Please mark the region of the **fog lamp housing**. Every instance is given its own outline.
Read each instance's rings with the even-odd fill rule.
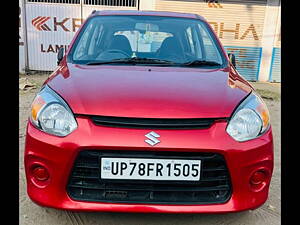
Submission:
[[[252,175],[250,177],[249,182],[252,190],[256,192],[261,191],[268,183],[270,177],[270,173],[265,169],[259,169],[252,173]]]
[[[50,176],[48,171],[45,167],[41,166],[38,166],[34,168],[32,172],[33,177],[37,180],[40,181],[44,181],[48,180]]]

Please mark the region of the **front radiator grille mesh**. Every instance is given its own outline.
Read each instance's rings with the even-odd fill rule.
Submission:
[[[229,200],[231,193],[230,177],[226,165],[225,161],[222,155],[213,153],[172,152],[148,152],[126,151],[103,151],[87,150],[79,153],[74,165],[67,187],[67,192],[72,199],[82,201],[107,202],[132,203],[173,204],[202,204],[223,203]],[[139,157],[144,158],[193,159],[201,159],[202,168],[201,169],[201,177],[200,181],[166,181],[136,180],[132,181],[128,180],[104,180],[100,179],[100,157],[120,157],[135,158]]]

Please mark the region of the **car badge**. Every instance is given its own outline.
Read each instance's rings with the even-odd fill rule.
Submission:
[[[145,135],[148,139],[145,140],[145,142],[152,146],[153,146],[159,143],[161,141],[156,138],[160,137],[161,136],[153,131],[151,131],[151,132]]]

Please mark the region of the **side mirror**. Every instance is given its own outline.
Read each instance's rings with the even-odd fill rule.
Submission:
[[[236,59],[234,54],[230,53],[228,55],[230,61],[232,65],[236,68]]]
[[[57,60],[57,65],[59,65],[59,64],[62,60],[64,56],[64,49],[65,48],[61,47],[58,52],[57,58],[58,62]]]

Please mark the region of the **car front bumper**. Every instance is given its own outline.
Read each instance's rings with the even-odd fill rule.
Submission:
[[[78,127],[73,133],[65,137],[58,137],[47,134],[35,128],[32,124],[28,122],[24,157],[27,182],[27,192],[30,198],[36,203],[43,206],[76,211],[142,212],[171,213],[217,213],[234,212],[257,208],[267,200],[273,167],[273,141],[271,128],[264,134],[258,138],[244,142],[236,142],[224,131],[228,122],[224,121],[215,122],[209,129],[179,130],[154,130],[155,132],[160,134],[160,143],[152,147],[145,142],[145,135],[152,130],[148,129],[135,129],[97,126],[87,117],[77,117]],[[117,203],[77,201],[70,198],[66,190],[69,177],[76,157],[80,151],[88,149],[138,151],[165,151],[188,152],[209,152],[222,154],[225,158],[231,179],[232,193],[231,197],[227,202],[220,204],[187,205],[128,203]],[[269,177],[261,189],[253,189],[250,183],[250,178],[254,171],[262,169],[268,172]],[[36,164],[42,165],[48,169],[50,177],[47,181],[39,182],[34,181],[31,175],[31,167]]]

